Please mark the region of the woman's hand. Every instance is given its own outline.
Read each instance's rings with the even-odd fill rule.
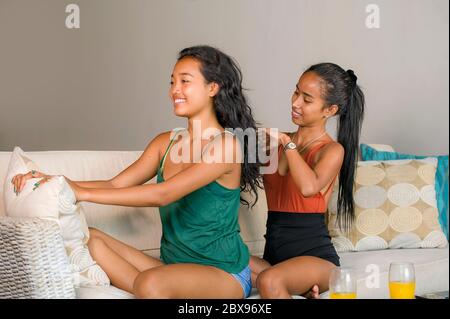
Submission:
[[[36,178],[42,178],[34,184],[33,190],[41,186],[50,180],[50,179],[55,176],[51,175],[47,175],[37,171],[33,170],[25,174],[18,174],[12,178],[11,182],[14,186],[14,192],[18,195],[23,189],[26,183],[29,179]],[[69,185],[74,192],[77,201],[85,201],[86,199],[87,192],[85,188],[79,186],[74,182],[67,178],[68,177],[63,176],[66,180]]]
[[[14,186],[14,192],[15,192],[17,196],[23,189],[26,183],[29,179],[36,178],[42,178],[40,181],[36,182],[34,186],[35,186],[33,190],[37,188],[40,184],[41,185],[49,180],[49,179],[54,176],[44,174],[40,172],[33,170],[31,170],[31,171],[25,174],[18,174],[13,177],[11,181],[11,182]]]
[[[68,184],[74,192],[77,202],[84,201],[86,201],[87,197],[87,189],[82,187],[81,187],[74,182],[72,181],[68,178],[64,176],[63,176]]]
[[[291,142],[291,137],[288,135],[284,133],[279,133],[279,141],[283,146],[283,147],[290,142]]]
[[[265,128],[266,135],[270,137],[271,140],[274,139],[277,141],[277,146],[280,144],[284,146],[291,141],[291,137],[288,135],[284,133],[276,131],[277,132],[272,131],[272,129],[270,128]]]

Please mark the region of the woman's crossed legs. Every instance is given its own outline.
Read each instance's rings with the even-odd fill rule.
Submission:
[[[96,229],[90,228],[90,238],[88,244],[89,250],[93,258],[108,275],[113,285],[134,294],[140,298],[243,298],[244,294],[242,287],[232,275],[216,267],[193,264],[176,264],[166,265],[158,259],[151,257],[136,249],[119,241],[108,235]]]

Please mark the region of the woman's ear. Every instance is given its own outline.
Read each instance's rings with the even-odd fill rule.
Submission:
[[[331,117],[335,115],[338,112],[339,108],[336,104],[334,104],[330,106],[325,110],[326,114],[327,117]]]
[[[211,82],[209,85],[208,83],[209,87],[209,95],[211,98],[215,96],[216,96],[219,91],[220,87],[216,82]]]

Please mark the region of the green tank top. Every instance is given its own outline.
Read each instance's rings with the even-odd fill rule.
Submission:
[[[249,263],[249,250],[241,238],[238,220],[238,213],[240,205],[240,188],[229,189],[214,181],[209,184],[193,192],[174,202],[159,208],[162,225],[161,251],[161,259],[165,264],[184,263],[193,263],[214,266],[230,273],[240,273]],[[163,173],[165,160],[177,134],[174,135],[160,163],[157,174],[157,183],[164,182]]]

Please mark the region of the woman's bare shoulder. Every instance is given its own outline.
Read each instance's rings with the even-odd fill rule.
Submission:
[[[144,153],[148,154],[152,154],[156,151],[159,153],[163,153],[168,146],[170,142],[172,131],[167,131],[159,134],[152,139],[148,144]]]
[[[345,150],[343,146],[339,142],[332,140],[330,140],[318,153],[319,157],[327,156],[330,155],[342,157],[344,156]]]

